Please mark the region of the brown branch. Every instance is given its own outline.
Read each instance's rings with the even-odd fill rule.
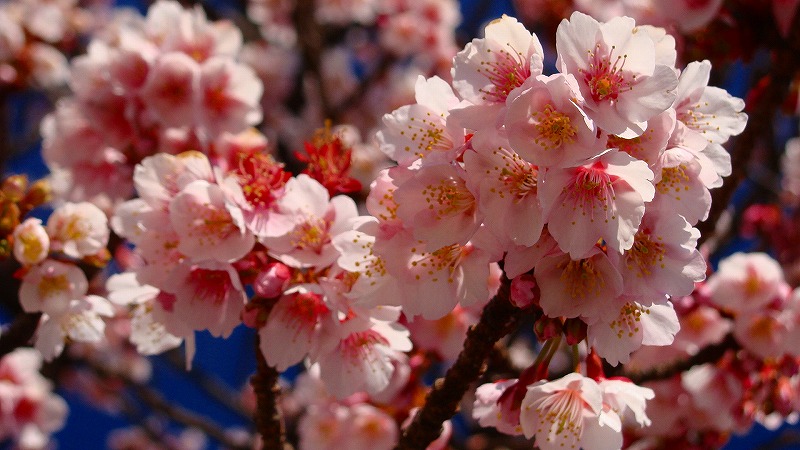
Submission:
[[[493,349],[495,342],[510,332],[519,319],[519,311],[510,301],[510,281],[504,278],[499,291],[484,309],[479,322],[468,331],[464,346],[456,361],[443,378],[438,379],[427,396],[424,405],[418,412],[410,425],[403,433],[395,449],[400,450],[424,449],[441,434],[442,423],[450,418],[455,414],[458,404],[471,384],[478,379],[485,367],[485,362]]]
[[[622,375],[628,378],[636,384],[640,384],[644,382],[651,381],[668,379],[695,366],[707,363],[714,363],[718,361],[730,350],[736,350],[740,348],[739,344],[731,334],[728,334],[720,343],[707,346],[694,355],[686,359],[665,366],[657,367],[648,371],[640,372],[623,373]]]
[[[324,45],[323,31],[320,25],[315,21],[315,0],[297,0],[293,11],[292,20],[296,30],[305,72],[309,73],[315,81],[319,90],[320,105],[324,117],[334,119],[334,111],[326,91],[321,71],[321,61]]]
[[[267,364],[266,360],[260,348],[260,338],[257,332],[255,349],[257,366],[257,372],[251,379],[251,384],[255,392],[257,403],[254,419],[257,431],[261,436],[263,450],[282,450],[292,448],[287,443],[281,414],[278,404],[278,398],[280,394],[280,385],[278,384],[279,372]]]

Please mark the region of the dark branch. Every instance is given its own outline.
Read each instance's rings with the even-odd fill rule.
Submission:
[[[485,368],[485,362],[494,348],[494,343],[510,332],[517,323],[520,311],[510,301],[510,281],[504,278],[499,291],[484,309],[479,322],[468,331],[464,346],[455,363],[447,372],[445,377],[437,380],[426,398],[425,403],[416,415],[410,426],[403,433],[396,449],[401,450],[424,449],[440,435],[443,422],[449,419],[455,414],[458,404],[471,384],[478,379]]]

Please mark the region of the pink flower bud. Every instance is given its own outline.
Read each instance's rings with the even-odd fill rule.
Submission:
[[[514,305],[520,308],[525,308],[533,304],[538,304],[538,298],[539,290],[536,282],[533,276],[529,274],[523,274],[514,278],[511,283],[511,300]]]
[[[570,318],[565,320],[564,325],[564,331],[566,339],[566,343],[569,345],[576,345],[585,339],[587,335],[587,324],[578,318]]]
[[[561,334],[562,332],[562,323],[560,319],[556,318],[552,318],[545,316],[543,316],[534,323],[534,331],[539,341],[544,342]]]
[[[253,287],[257,295],[266,298],[274,298],[278,297],[282,294],[287,282],[291,275],[290,269],[282,263],[275,262],[269,264],[256,278]]]

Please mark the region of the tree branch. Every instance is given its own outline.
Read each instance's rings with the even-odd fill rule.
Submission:
[[[504,277],[499,291],[485,307],[479,322],[468,331],[464,346],[456,361],[443,378],[438,379],[427,396],[424,405],[418,412],[410,425],[403,433],[395,450],[416,450],[425,448],[440,435],[442,423],[450,418],[455,414],[458,404],[471,384],[478,379],[485,367],[485,362],[493,349],[495,342],[507,334],[517,323],[520,310],[510,302],[510,281]]]
[[[251,384],[255,392],[257,403],[254,419],[257,431],[261,436],[263,450],[282,450],[292,448],[286,441],[284,428],[281,414],[278,404],[278,398],[280,394],[279,375],[278,371],[268,365],[264,356],[260,349],[260,338],[257,332],[255,349],[257,366],[257,372],[251,379]]]
[[[638,384],[649,381],[668,379],[697,365],[708,363],[714,363],[718,361],[730,350],[735,350],[740,348],[739,344],[731,334],[728,334],[720,343],[707,346],[694,355],[686,359],[664,366],[641,372],[623,373],[622,375],[628,378],[635,383]]]

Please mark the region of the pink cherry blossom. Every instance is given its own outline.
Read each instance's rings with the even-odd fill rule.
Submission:
[[[699,232],[693,228],[680,216],[664,212],[660,214],[646,213],[639,228],[634,237],[633,246],[622,254],[619,268],[624,280],[626,295],[656,301],[665,295],[674,296],[689,295],[694,289],[694,283],[705,279],[706,264],[702,256],[695,247]]]
[[[164,126],[170,127],[193,123],[195,119],[198,92],[198,82],[200,74],[200,66],[191,58],[183,53],[173,52],[162,55],[153,65],[146,84],[142,89],[142,97],[148,107]]]
[[[330,393],[340,399],[359,391],[370,393],[379,393],[388,386],[395,368],[393,361],[396,352],[410,351],[412,347],[408,330],[396,323],[372,321],[368,329],[352,332],[343,337],[334,349],[313,354],[312,359],[319,365],[320,375]]]
[[[37,330],[35,348],[41,353],[45,360],[50,361],[62,353],[67,338],[70,342],[101,342],[104,338],[105,323],[102,317],[110,317],[115,314],[111,304],[105,299],[99,296],[89,295],[78,299],[70,300],[66,310],[57,315],[43,314],[41,322]]]
[[[577,373],[571,373],[555,381],[540,381],[528,387],[520,411],[520,422],[524,435],[529,438],[534,437],[537,446],[543,450],[552,450],[559,449],[563,446],[574,447],[581,447],[587,450],[620,448],[622,444],[621,430],[618,417],[616,423],[600,423],[603,404],[602,390],[595,381]]]
[[[652,184],[653,174],[645,162],[637,160],[622,152],[611,150],[581,166],[567,169],[552,169],[545,174],[539,191],[541,200],[548,222],[548,229],[563,251],[567,252],[574,258],[580,258],[594,246],[602,238],[610,249],[620,253],[632,247],[635,235],[644,213],[644,203],[653,200],[655,190]]]
[[[602,153],[605,149],[605,137],[598,138],[598,132],[594,123],[579,106],[583,100],[575,77],[570,74],[556,74],[548,77],[541,75],[526,82],[521,91],[510,100],[504,121],[510,144],[523,158],[539,166],[546,167],[570,167],[581,163]]]
[[[261,240],[273,256],[290,266],[300,268],[316,266],[325,267],[333,263],[339,256],[338,252],[332,244],[332,239],[339,234],[349,230],[349,220],[358,216],[355,202],[347,196],[341,195],[330,198],[327,190],[318,182],[304,173],[287,181],[284,195],[278,202],[279,215],[284,216],[285,227],[276,227]]]
[[[690,224],[694,225],[699,221],[707,219],[711,204],[711,194],[701,178],[702,169],[700,163],[689,151],[677,147],[666,150],[662,156],[661,169],[657,176],[658,180],[655,185],[656,193],[652,203],[648,205],[649,209],[660,211],[664,214],[678,214],[684,217]]]
[[[484,384],[478,387],[475,393],[475,400],[472,413],[473,418],[477,419],[480,425],[484,427],[494,427],[499,431],[511,435],[521,435],[523,432],[519,419],[519,414],[512,414],[504,408],[500,401],[505,391],[518,383],[518,379],[510,379],[491,383]]]
[[[402,310],[409,316],[421,315],[426,319],[432,320],[440,318],[448,313],[459,303],[463,306],[481,304],[489,300],[495,288],[493,280],[497,279],[498,268],[496,262],[502,257],[502,251],[497,241],[486,229],[481,228],[472,240],[464,245],[454,244],[429,252],[423,248],[423,243],[417,241],[407,233],[397,233],[391,240],[375,246],[375,251],[381,254],[387,262],[387,270],[399,280],[403,295]]]
[[[403,300],[402,290],[398,285],[398,280],[388,272],[384,257],[374,251],[374,247],[380,232],[378,221],[370,216],[360,217],[359,223],[353,225],[355,229],[343,233],[333,238],[332,243],[340,254],[337,260],[338,265],[349,272],[357,275],[347,295],[356,303],[367,306],[388,305],[401,305]]]
[[[214,135],[226,132],[236,133],[242,131],[247,125],[254,125],[261,121],[262,115],[258,101],[261,97],[263,87],[252,69],[247,66],[235,63],[231,58],[219,57],[214,57],[205,62],[200,68],[198,86],[200,97],[200,104],[199,123],[208,129]]]
[[[416,84],[416,103],[402,107],[383,117],[384,127],[376,136],[382,152],[405,167],[420,158],[425,162],[444,162],[449,161],[459,154],[463,147],[465,131],[448,120],[449,111],[459,105],[459,100],[454,94],[450,85],[440,78],[434,77],[427,80],[420,76]]]
[[[504,103],[510,92],[524,83],[529,77],[541,74],[543,67],[543,49],[537,37],[526,30],[522,24],[512,17],[504,15],[485,26],[484,37],[474,39],[453,58],[453,86],[463,98],[475,104],[488,103]]]
[[[705,291],[716,305],[739,312],[753,311],[763,307],[780,295],[785,282],[783,271],[778,263],[768,255],[763,253],[737,253],[720,261],[718,271],[712,275],[704,286]]]
[[[169,207],[170,220],[174,229],[180,237],[178,249],[184,254],[196,260],[212,260],[224,262],[231,262],[241,258],[251,250],[255,242],[255,236],[245,229],[242,211],[229,200],[220,186],[203,180],[197,180],[184,187],[172,200]]]
[[[48,256],[50,248],[50,239],[40,219],[33,218],[29,218],[16,226],[12,234],[13,238],[13,254],[17,261],[24,265],[32,265],[40,263]]]
[[[603,318],[610,319],[615,318],[626,301],[619,298],[623,291],[623,279],[609,257],[596,246],[584,259],[573,260],[566,254],[544,257],[537,265],[534,274],[541,293],[540,305],[545,314],[550,317],[580,317],[590,325]]]
[[[332,320],[329,309],[318,289],[310,286],[298,286],[285,292],[272,309],[265,325],[259,332],[260,338],[260,348],[268,363],[274,366],[277,370],[282,371],[301,361],[318,342],[324,321],[328,322]],[[281,345],[275,344],[281,341]]]
[[[22,347],[17,349],[0,359],[0,424],[0,440],[14,439],[18,447],[34,449],[46,448],[49,443],[49,436],[63,427],[66,421],[68,406],[62,398],[52,392],[52,383],[39,373],[42,363],[42,356],[37,350]]]
[[[619,309],[619,315],[611,320],[602,320],[588,326],[587,339],[601,357],[610,364],[615,366],[619,363],[627,364],[630,360],[630,354],[644,345],[659,346],[665,346],[671,344],[680,327],[678,318],[671,304],[653,304],[647,307],[635,302],[628,302]]]
[[[627,138],[641,135],[646,128],[646,122],[671,106],[676,96],[675,89],[678,82],[674,68],[656,63],[655,44],[647,33],[637,33],[635,21],[628,17],[618,17],[602,24],[581,12],[574,12],[569,19],[562,21],[557,30],[556,45],[558,52],[557,66],[561,72],[574,75],[578,81],[587,113],[602,130]]]
[[[538,197],[539,169],[512,150],[507,141],[497,138],[489,138],[485,141],[481,138],[473,138],[473,151],[469,150],[464,153],[464,162],[467,179],[467,185],[471,191],[477,193],[478,207],[483,217],[492,219],[483,221],[487,228],[502,242],[512,242],[519,245],[533,245],[540,237],[544,223],[543,213]]]
[[[428,250],[435,250],[448,245],[466,243],[481,225],[482,217],[478,209],[476,196],[467,188],[465,177],[467,173],[458,166],[447,164],[431,164],[412,171],[411,176],[399,185],[393,196],[394,201],[397,205],[397,215],[413,232],[415,238],[425,242]]]
[[[26,312],[42,312],[55,316],[62,314],[70,307],[71,301],[82,298],[88,290],[88,283],[85,275],[77,266],[47,259],[41,263],[30,268],[23,278],[19,293],[20,304]]]
[[[627,380],[611,379],[604,379],[599,381],[599,386],[603,393],[603,397],[604,409],[606,406],[623,419],[630,418],[641,427],[645,427],[650,426],[652,422],[648,417],[645,410],[647,401],[654,399],[655,395],[654,391],[649,388],[639,386]]]
[[[109,234],[108,221],[105,214],[96,206],[87,202],[75,203],[67,203],[55,210],[50,216],[47,223],[47,232],[51,239],[51,250],[61,251],[68,256],[79,258],[96,254],[104,248],[108,242]]]
[[[186,262],[176,267],[169,275],[169,284],[161,290],[174,296],[168,308],[164,308],[169,319],[163,322],[168,332],[176,336],[192,336],[194,331],[207,330],[214,336],[227,337],[241,321],[240,314],[244,307],[246,296],[238,274],[230,264],[210,260],[201,263],[193,264]]]

